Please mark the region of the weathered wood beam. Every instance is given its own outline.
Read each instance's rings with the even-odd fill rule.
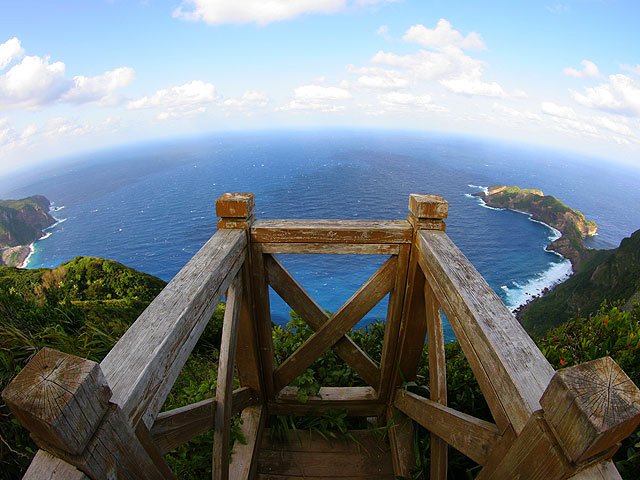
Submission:
[[[311,397],[303,404],[298,401],[297,397],[298,387],[284,387],[274,402],[269,402],[269,413],[280,415],[301,415],[316,414],[329,409],[346,409],[351,416],[376,416],[380,414],[385,405],[378,400],[376,391],[371,387],[321,387],[317,396]]]
[[[528,335],[495,293],[444,232],[421,230],[417,244],[420,251],[419,262],[435,295],[442,307],[464,350],[496,421],[500,418],[500,410],[504,410],[517,434],[521,431],[534,411],[540,409],[539,400],[553,374],[554,370]]]
[[[38,450],[30,465],[22,478],[24,480],[90,480],[86,474],[70,464],[52,455],[44,450]]]
[[[397,265],[397,257],[393,256],[389,258],[355,294],[325,323],[290,356],[284,361],[274,373],[274,385],[277,392],[286,386],[306,369],[323,353],[332,346],[387,294],[393,287]]]
[[[275,257],[269,255],[264,258],[269,283],[279,296],[315,331],[319,329],[329,320],[329,316],[290,274]],[[360,375],[362,379],[376,389],[380,376],[380,369],[351,338],[345,335],[332,347],[335,353]]]
[[[323,243],[346,244],[389,244],[410,243],[412,238],[412,229],[410,224],[406,221],[345,220],[257,220],[251,228],[252,241],[262,243]]]
[[[160,450],[164,454],[184,444],[194,438],[214,428],[214,421],[216,406],[215,398],[205,400],[168,411],[159,414],[150,432],[154,442]],[[243,387],[233,391],[232,398],[232,416],[257,402],[256,392],[248,387]]]
[[[429,367],[430,385],[430,399],[442,405],[447,406],[446,359],[442,315],[440,306],[429,285],[425,283],[424,290],[428,336]],[[431,473],[430,478],[434,480],[447,480],[448,455],[448,444],[442,439],[432,432],[431,437]]]
[[[99,365],[94,362],[46,348],[40,351],[25,367],[3,393],[6,404],[23,425],[30,430],[33,439],[39,447],[81,470],[91,478],[126,477],[149,479],[176,478],[153,444],[143,435],[141,439],[128,422],[124,413],[119,406],[111,402],[111,391]],[[64,466],[45,455],[38,455],[29,475],[42,470],[41,462],[58,467]],[[79,475],[71,472],[72,478]]]
[[[259,394],[262,390],[262,383],[260,365],[260,359],[257,340],[256,326],[252,318],[252,291],[250,279],[250,261],[244,265],[242,270],[243,278],[243,291],[239,317],[238,338],[236,344],[236,354],[235,363],[240,385],[244,387],[249,387]]]
[[[240,427],[246,441],[243,445],[238,442],[234,443],[234,451],[229,468],[229,479],[248,480],[255,477],[255,472],[258,460],[258,451],[267,415],[266,408],[262,405],[250,406],[242,412],[242,423]]]
[[[223,295],[245,260],[246,233],[241,230],[221,230],[214,235],[161,292],[120,339],[101,363],[101,367],[113,391],[113,401],[120,405],[130,422],[134,426],[142,419],[149,428],[153,423],[177,377]]]
[[[412,420],[395,408],[391,408],[387,410],[388,421],[391,425],[388,431],[394,474],[396,478],[410,478],[412,469],[414,468],[416,461],[414,450],[414,429]]]
[[[212,479],[217,480],[225,480],[229,478],[230,433],[232,410],[232,396],[234,372],[234,362],[236,351],[239,323],[239,317],[242,301],[242,281],[239,274],[226,292],[226,305],[224,317],[218,366],[216,397],[216,407],[214,415],[214,436],[212,462]]]
[[[394,402],[394,406],[406,415],[479,464],[483,466],[489,452],[500,439],[500,434],[496,425],[479,419],[401,389],[397,389]]]
[[[273,254],[354,254],[359,255],[364,254],[373,255],[398,255],[400,247],[396,244],[344,244],[322,243],[262,243],[262,248],[264,253]]]
[[[621,476],[612,460],[606,460],[589,467],[569,477],[568,480],[622,480]]]

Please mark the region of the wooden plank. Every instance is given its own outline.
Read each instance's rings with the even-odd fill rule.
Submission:
[[[100,364],[113,392],[113,401],[120,405],[133,426],[142,419],[148,427],[152,425],[178,375],[224,293],[242,265],[245,256],[246,234],[241,230],[221,230],[216,233],[173,279],[147,308],[116,344]]]
[[[399,245],[393,244],[344,244],[322,243],[262,243],[263,252],[270,254],[352,254],[397,255],[399,252]]]
[[[233,479],[246,480],[255,477],[255,473],[258,461],[258,449],[267,415],[266,416],[265,407],[261,405],[258,405],[246,408],[242,414],[242,423],[240,428],[247,443],[243,444],[235,442],[234,447],[234,451],[229,469],[229,478]]]
[[[411,249],[411,245],[404,245],[398,257],[398,266],[395,277],[393,286],[393,290],[389,298],[385,328],[385,334],[381,359],[380,397],[388,403],[391,399],[393,389],[391,384],[397,373],[398,367],[397,356],[401,323],[404,305],[405,294]],[[424,333],[421,340],[424,344]]]
[[[412,228],[407,221],[344,220],[256,220],[251,229],[251,241],[265,243],[325,243],[348,244],[389,244],[410,243],[412,239]]]
[[[43,450],[38,450],[30,465],[22,478],[24,480],[91,480],[83,472],[77,469],[72,465],[58,458]]]
[[[481,465],[485,463],[488,453],[500,439],[500,434],[496,425],[460,412],[402,389],[397,389],[393,406],[398,409],[428,430],[432,432],[465,455]]]
[[[568,480],[622,480],[621,476],[612,460],[609,459],[591,466],[571,476]]]
[[[253,295],[253,312],[254,326],[256,330],[257,336],[258,351],[264,391],[262,392],[264,399],[273,399],[275,394],[273,382],[274,362],[272,331],[272,325],[270,313],[270,308],[268,284],[264,262],[264,256],[260,244],[252,243],[250,247],[251,256],[250,260],[251,272],[251,283]]]
[[[168,411],[159,414],[151,430],[153,440],[163,454],[175,449],[192,439],[214,428],[214,418],[216,406],[215,397],[203,401]],[[256,393],[250,388],[245,387],[234,390],[232,397],[232,415],[239,413],[247,407],[257,402]]]
[[[258,474],[300,476],[307,478],[393,478],[393,470],[388,447],[379,432],[360,431],[349,432],[357,439],[357,443],[347,438],[338,438],[329,442],[316,433],[299,432],[299,436],[292,436],[285,441],[273,441],[265,434],[261,445],[258,469]]]
[[[446,358],[441,308],[428,284],[424,284],[424,295],[426,311],[428,339],[430,390],[430,399],[442,405],[447,405]],[[446,442],[432,432],[431,437],[431,473],[430,478],[434,480],[447,480],[448,453],[448,446]]]
[[[411,478],[411,470],[415,467],[416,461],[414,449],[414,429],[412,420],[397,409],[391,408],[388,411],[389,421],[392,424],[388,431],[394,474],[396,477]]]
[[[503,408],[517,434],[521,431],[533,412],[540,409],[539,399],[554,373],[553,369],[532,340],[495,293],[444,232],[430,231],[420,231],[419,236],[420,264],[433,290],[457,336],[459,332],[468,337],[462,345],[494,416]],[[486,384],[491,384],[494,392],[489,391]],[[469,347],[474,351],[467,354]],[[480,363],[475,363],[475,355]]]
[[[260,368],[260,358],[258,348],[257,339],[256,326],[252,318],[252,299],[253,297],[249,278],[250,266],[246,262],[242,270],[243,276],[243,292],[239,320],[238,340],[236,346],[236,356],[235,363],[240,385],[244,387],[249,387],[259,394],[262,388],[262,384]]]
[[[317,396],[311,397],[302,405],[297,399],[298,387],[284,387],[276,398],[275,402],[269,404],[270,413],[274,414],[289,415],[293,414],[300,415],[316,414],[329,409],[346,409],[351,416],[376,416],[382,411],[383,405],[378,399],[376,391],[371,387],[321,387]]]
[[[329,320],[329,316],[290,274],[275,257],[269,255],[264,258],[270,285],[289,306],[302,317],[305,322],[315,331],[319,329]],[[380,369],[352,339],[345,335],[332,347],[335,353],[354,369],[363,380],[373,387],[377,387],[380,375]]]
[[[214,415],[214,434],[212,468],[212,479],[217,480],[224,480],[229,478],[230,433],[231,424],[232,398],[234,371],[234,362],[236,350],[240,308],[242,303],[242,284],[241,275],[238,275],[227,291],[226,298],[226,304],[218,365],[216,396],[216,407]]]
[[[371,278],[325,323],[290,356],[279,367],[274,373],[274,385],[277,392],[286,386],[306,369],[323,353],[333,345],[387,294],[392,289],[397,267],[397,256],[389,258]]]

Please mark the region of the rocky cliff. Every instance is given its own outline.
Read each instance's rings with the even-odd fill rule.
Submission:
[[[37,195],[19,200],[0,200],[0,250],[1,254],[0,265],[12,266],[21,265],[29,252],[29,245],[43,236],[43,230],[57,222],[49,213],[50,200],[41,195]]]
[[[549,244],[548,249],[559,253],[571,261],[574,271],[579,270],[580,266],[591,257],[591,251],[585,248],[583,241],[584,236],[596,234],[598,227],[595,222],[587,220],[582,213],[567,206],[552,195],[544,195],[541,190],[533,189],[521,189],[516,186],[507,186],[498,185],[487,188],[486,192],[480,192],[474,195],[481,197],[490,207],[515,210],[531,214],[532,219],[543,222],[557,229],[562,233],[562,237]]]

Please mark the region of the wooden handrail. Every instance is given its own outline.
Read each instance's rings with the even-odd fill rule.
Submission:
[[[448,203],[437,195],[410,195],[408,221],[318,220],[255,220],[253,194],[224,194],[216,203],[219,229],[138,318],[100,364],[50,350],[40,351],[3,393],[6,402],[41,447],[24,478],[39,478],[42,472],[54,471],[49,478],[87,480],[122,474],[152,479],[174,477],[161,455],[206,431],[214,428],[213,478],[253,478],[261,436],[267,414],[305,415],[343,407],[352,415],[381,417],[394,422],[390,435],[395,475],[409,475],[413,453],[411,428],[398,427],[398,418],[411,419],[431,431],[431,479],[447,478],[447,451],[450,444],[482,466],[478,480],[508,478],[558,480],[566,478],[585,480],[620,477],[610,459],[619,441],[629,435],[640,422],[640,391],[609,357],[555,372],[523,328],[445,233]],[[389,260],[330,318],[273,255],[282,253],[390,255]],[[220,300],[226,293],[227,300],[220,353],[216,398],[159,414],[165,399]],[[468,360],[494,418],[495,425],[447,407],[446,370],[441,311],[445,314]],[[324,387],[304,404],[298,401],[296,388],[286,386],[327,349],[332,349],[371,386],[363,387]],[[275,370],[269,300],[269,285],[308,323],[315,333]],[[390,296],[381,363],[378,367],[345,333],[388,292]],[[414,380],[426,336],[429,344],[430,400],[399,388],[400,376]],[[231,416],[241,412],[247,444],[238,448],[232,464],[228,464]],[[235,364],[242,388],[232,391]],[[535,460],[541,468],[530,468]]]

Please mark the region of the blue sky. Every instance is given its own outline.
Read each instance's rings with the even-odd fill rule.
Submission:
[[[423,129],[503,138],[580,151],[620,162],[640,164],[640,2],[607,0],[540,1],[372,0],[180,0],[40,1],[3,2],[0,8],[0,171],[8,171],[63,155],[129,142],[225,130],[302,127],[370,127]]]

